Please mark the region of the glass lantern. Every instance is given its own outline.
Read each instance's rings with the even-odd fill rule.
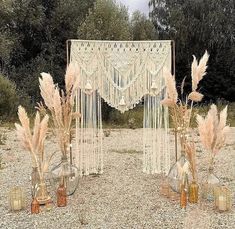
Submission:
[[[156,83],[156,80],[152,80],[152,82],[150,90],[152,96],[155,96],[158,89],[158,87]]]
[[[18,211],[23,209],[24,207],[25,209],[25,196],[23,191],[21,187],[15,187],[10,191],[9,196],[9,200],[10,210],[13,211]]]
[[[217,211],[221,212],[228,211],[230,210],[232,205],[231,196],[231,191],[225,186],[220,186],[215,188],[215,207]]]

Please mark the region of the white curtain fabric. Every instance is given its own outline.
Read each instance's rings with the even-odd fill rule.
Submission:
[[[163,96],[165,85],[164,79],[162,74],[163,66],[171,70],[171,41],[103,41],[71,40],[70,53],[70,62],[76,63],[80,70],[80,76],[79,89],[77,95],[77,111],[82,112],[82,120],[77,120],[76,137],[77,146],[76,151],[77,164],[82,174],[103,173],[102,132],[101,109],[101,97],[111,106],[123,112],[133,108],[144,98],[143,154],[143,172],[150,173],[168,172],[170,164],[170,156],[168,146],[168,111],[160,105],[160,100]]]

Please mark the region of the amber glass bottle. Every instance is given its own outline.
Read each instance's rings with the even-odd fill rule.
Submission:
[[[186,209],[187,201],[187,192],[186,191],[185,184],[182,184],[181,187],[180,203],[180,205],[182,209]]]
[[[34,198],[31,204],[31,214],[38,214],[40,211],[40,206],[39,201],[35,198]]]
[[[192,203],[197,203],[198,201],[198,191],[199,187],[197,183],[195,182],[197,181],[192,181],[192,182],[189,187],[189,202]]]
[[[57,190],[57,206],[60,207],[65,207],[67,204],[67,200],[66,189],[64,185],[64,182],[60,183],[60,184]]]

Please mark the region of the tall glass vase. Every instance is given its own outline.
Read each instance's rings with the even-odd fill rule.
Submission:
[[[70,162],[68,160],[67,156],[63,156],[60,163],[51,170],[52,181],[54,186],[55,190],[57,190],[59,186],[62,179],[64,180],[64,185],[66,189],[66,193],[68,196],[74,194],[76,190],[78,185],[79,177],[78,168]]]
[[[37,191],[37,189],[36,191],[38,185],[40,182],[40,178],[39,174],[38,169],[37,167],[32,167],[31,178],[31,191],[32,197],[34,196]]]
[[[181,191],[182,178],[180,173],[179,172],[177,163],[178,164],[182,167],[184,166],[184,165],[188,160],[186,158],[185,153],[182,153],[181,157],[176,161],[170,169],[168,175],[167,180],[168,178],[168,182],[173,191],[180,193]]]
[[[39,204],[43,205],[44,204],[51,199],[48,193],[46,181],[45,177],[45,173],[41,179],[40,177],[37,166],[32,168],[31,177],[31,193],[33,198],[36,198],[39,203]]]

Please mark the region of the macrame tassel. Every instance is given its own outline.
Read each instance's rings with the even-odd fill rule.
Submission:
[[[154,95],[156,95],[156,93],[158,89],[156,82],[156,80],[152,80],[151,90],[151,94]]]
[[[92,92],[91,80],[87,80],[87,82],[85,86],[85,91],[87,94],[91,94]]]
[[[126,107],[126,103],[124,97],[123,95],[119,103],[119,108],[123,114],[124,110],[125,112]]]

